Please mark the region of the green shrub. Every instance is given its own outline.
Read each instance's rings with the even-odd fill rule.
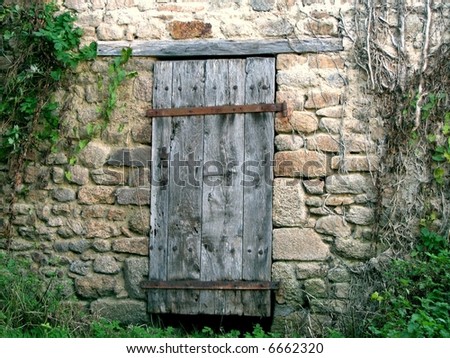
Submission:
[[[379,307],[374,318],[369,320],[369,331],[375,337],[450,337],[450,253],[448,239],[422,227],[420,239],[415,250],[408,259],[395,260],[388,271],[384,275],[386,290],[381,293],[376,292],[372,295],[372,299],[378,302]]]

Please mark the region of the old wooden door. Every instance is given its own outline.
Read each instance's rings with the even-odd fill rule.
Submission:
[[[236,114],[153,118],[152,132],[152,191],[151,196],[150,281],[158,284],[148,292],[149,311],[155,313],[204,314],[266,316],[270,315],[270,290],[256,289],[258,282],[270,282],[271,262],[272,199],[273,113]],[[160,61],[155,65],[153,104],[154,108],[198,107],[237,104],[274,103],[275,65],[273,58]]]

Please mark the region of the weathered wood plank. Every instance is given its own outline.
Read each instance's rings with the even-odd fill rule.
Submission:
[[[172,131],[171,118],[154,118],[152,125],[152,175],[151,198],[151,228],[149,244],[149,280],[167,280],[167,261],[168,227],[169,202],[168,201],[169,165],[167,156],[166,160],[161,160],[161,154],[166,154],[170,149],[170,135]],[[158,62],[155,66],[155,77],[153,95],[153,103],[156,108],[166,107],[172,105],[172,62]],[[166,305],[167,297],[167,291],[151,290],[148,293],[148,301],[149,311],[155,313],[165,313],[169,310]]]
[[[293,39],[273,40],[185,40],[161,41],[157,40],[145,41],[99,41],[97,52],[99,56],[115,56],[120,55],[122,48],[132,47],[133,52],[133,56],[147,56],[160,58],[191,57],[234,56],[271,55],[286,53],[311,53],[332,52],[343,51],[342,38],[313,38],[302,40]]]
[[[189,117],[176,117],[172,119],[170,176],[171,180],[169,194],[169,217],[168,228],[169,232],[168,265],[168,280],[191,279],[200,279],[201,261],[200,256],[202,209],[202,168],[201,164],[203,155],[203,118]],[[173,107],[183,107],[204,104],[204,61],[181,61],[173,63],[173,82],[172,103]],[[195,314],[199,312],[198,291],[178,291],[167,295],[173,312],[183,314]]]
[[[273,121],[274,117],[273,113],[259,113],[255,114],[247,114],[245,120],[245,148],[244,195],[243,280],[270,280],[271,264],[272,200],[272,174],[270,164],[273,154],[273,140],[274,136]],[[246,104],[259,103],[270,103],[274,101],[275,93],[275,62],[273,58],[251,58],[247,60],[246,95]],[[245,309],[251,311],[257,315],[270,316],[270,292],[254,293],[242,292]]]
[[[240,290],[253,290],[257,291],[262,290],[274,290],[279,288],[279,284],[275,282],[263,281],[241,281],[237,280],[229,281],[208,281],[186,280],[180,281],[147,281],[142,283],[141,287],[145,289],[150,289],[154,288],[163,289],[177,289],[184,290],[188,289],[203,290],[233,290],[231,291]]]
[[[205,281],[228,280],[240,280],[242,276],[242,241],[243,191],[240,185],[242,173],[238,170],[243,161],[244,141],[244,115],[215,115],[205,117],[204,146],[203,210],[202,235],[202,266],[201,279]],[[245,88],[245,60],[210,60],[206,62],[205,105],[224,105],[232,103],[240,104],[244,102]],[[200,292],[200,302],[202,313],[219,314],[225,314],[227,309],[234,312],[231,302],[227,302],[231,296],[223,292]]]
[[[146,113],[146,117],[167,117],[182,116],[217,115],[224,114],[247,113],[270,112],[283,112],[283,116],[287,116],[287,102],[281,103],[264,104],[238,105],[223,105],[199,107],[172,108],[156,109],[148,109]]]

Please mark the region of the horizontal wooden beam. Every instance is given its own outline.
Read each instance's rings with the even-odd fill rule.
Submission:
[[[286,101],[282,103],[268,104],[235,105],[210,106],[204,107],[188,107],[176,108],[154,109],[148,109],[146,113],[146,117],[164,117],[187,116],[217,115],[226,114],[249,113],[274,112],[283,112],[283,116],[287,117],[287,106]]]
[[[141,283],[141,287],[145,289],[170,289],[193,290],[274,290],[278,289],[279,285],[277,282],[263,281],[208,281],[186,280],[182,280],[178,281],[145,281]]]
[[[311,53],[332,52],[343,51],[342,38],[314,38],[302,40],[291,40],[287,39],[279,40],[168,40],[151,40],[147,41],[143,40],[127,41],[98,41],[98,56],[113,56],[120,55],[121,49],[131,47],[133,51],[133,56],[144,56],[160,58],[193,57],[247,56],[258,55],[273,55],[285,53]]]

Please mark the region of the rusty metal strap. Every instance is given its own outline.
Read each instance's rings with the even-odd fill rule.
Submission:
[[[282,112],[285,118],[287,115],[287,106],[286,101],[282,103],[268,104],[233,105],[214,106],[202,107],[190,107],[176,108],[154,109],[148,109],[146,115],[148,117],[164,117],[187,116],[217,115],[226,114],[250,113],[273,112]]]
[[[264,281],[207,281],[185,280],[180,280],[178,281],[145,281],[141,283],[141,287],[145,289],[166,289],[189,290],[276,290],[279,286],[278,282]]]

